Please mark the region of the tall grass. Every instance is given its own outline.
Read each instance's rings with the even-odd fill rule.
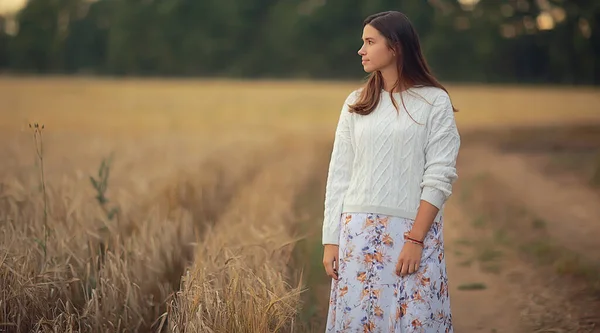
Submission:
[[[293,332],[303,285],[290,285],[291,275],[296,273],[288,265],[296,239],[291,233],[295,221],[294,204],[304,184],[311,175],[313,154],[306,146],[286,144],[278,148],[270,162],[257,174],[256,178],[237,193],[229,208],[214,227],[205,233],[195,253],[194,265],[185,274],[181,289],[173,302],[169,317],[170,330],[183,332]]]
[[[43,196],[43,201],[44,205],[43,210],[43,214],[44,238],[43,242],[38,240],[38,244],[40,244],[44,252],[44,261],[46,261],[47,252],[47,248],[46,246],[48,238],[49,231],[48,226],[48,199],[47,195],[46,186],[44,164],[44,156],[43,133],[45,126],[37,123],[33,124],[29,124],[29,128],[33,130],[33,137],[36,156],[36,164],[39,163],[40,185],[40,191]]]
[[[118,224],[90,195],[88,200],[64,200],[84,194],[69,192],[69,188],[55,188],[52,183],[47,184],[49,205],[48,222],[54,232],[46,244],[48,256],[34,242],[45,227],[39,213],[44,211],[44,200],[31,191],[32,184],[22,183],[14,179],[0,187],[0,206],[2,225],[0,232],[0,284],[2,288],[0,319],[4,329],[20,332],[40,331],[45,332],[105,332],[156,331],[162,322],[177,323],[187,303],[172,307],[173,316],[165,316],[168,298],[179,289],[184,269],[196,259],[196,263],[213,260],[201,254],[219,249],[229,253],[237,253],[236,247],[245,242],[232,242],[229,238],[238,231],[237,237],[244,239],[249,236],[250,226],[273,231],[273,235],[287,241],[283,229],[274,229],[272,224],[263,224],[268,220],[263,201],[256,191],[273,190],[271,195],[283,198],[283,202],[273,208],[284,210],[279,213],[281,226],[285,226],[286,197],[281,197],[284,188],[272,183],[280,181],[283,174],[306,166],[307,157],[284,151],[274,155],[272,147],[237,144],[206,159],[193,174],[181,174],[155,195],[141,201],[134,209],[126,210]],[[239,271],[232,267],[230,273],[261,272],[264,264],[271,268],[269,279],[273,285],[279,283],[279,295],[285,290],[283,277],[272,269],[285,269],[284,264],[247,262]],[[244,221],[249,228],[216,230],[217,226],[239,225],[240,205],[233,202],[245,199],[255,200],[247,203]],[[290,169],[283,169],[271,166],[281,158]],[[257,242],[253,251],[270,245]],[[212,307],[213,303],[202,305],[204,309]],[[257,297],[265,296],[263,287]],[[262,180],[252,181],[259,173]],[[292,192],[294,184],[286,183]],[[221,309],[215,308],[212,313],[220,313]],[[206,227],[211,231],[203,237]],[[273,259],[285,252],[277,252]],[[281,305],[277,304],[272,309],[279,309]],[[187,288],[194,289],[188,281]],[[286,309],[293,311],[293,304]]]

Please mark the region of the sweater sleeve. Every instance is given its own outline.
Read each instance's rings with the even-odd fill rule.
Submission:
[[[444,94],[443,96],[437,98],[427,121],[427,131],[428,135],[425,147],[425,160],[424,173],[421,185],[422,190],[421,199],[430,203],[440,209],[452,193],[452,186],[458,177],[456,167],[456,162],[460,146],[460,136],[456,124],[451,102],[448,95]]]
[[[333,147],[330,160],[325,193],[324,212],[324,216],[322,232],[322,244],[331,244],[338,245],[340,232],[340,219],[342,211],[345,194],[350,182],[352,174],[352,168],[354,157],[354,151],[351,139],[352,128],[351,124],[352,120],[348,105],[351,101],[350,96],[345,101],[341,111],[335,133]]]

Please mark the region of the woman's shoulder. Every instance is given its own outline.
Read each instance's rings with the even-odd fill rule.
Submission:
[[[437,106],[442,105],[450,101],[450,96],[445,90],[438,87],[432,86],[417,86],[409,89],[409,94],[416,98],[416,100],[420,100],[425,103],[431,106]]]
[[[360,87],[351,91],[347,96],[345,102],[347,104],[352,104],[358,100],[361,94],[364,87]]]

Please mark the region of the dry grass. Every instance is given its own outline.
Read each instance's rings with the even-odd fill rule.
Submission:
[[[354,84],[313,83],[159,81],[68,79],[26,79],[4,78],[0,80],[0,144],[0,286],[0,323],[7,332],[129,332],[133,331],[214,332],[248,332],[289,331],[302,325],[296,322],[305,283],[300,268],[290,265],[300,219],[295,213],[304,185],[312,178],[325,176],[315,165],[325,142],[329,142],[341,103]],[[455,87],[453,97],[461,111],[459,121],[464,127],[540,121],[560,121],[567,118],[598,119],[600,115],[589,111],[588,105],[597,105],[596,93],[571,93],[566,98],[533,89],[522,92],[509,88],[483,90],[475,87]],[[97,201],[88,176],[96,176],[101,160],[113,153],[116,158],[111,166],[106,194],[110,204],[120,208],[118,218],[110,219]],[[42,248],[39,241],[44,239],[44,198],[40,188],[39,167],[28,123],[44,123],[44,181],[47,193],[49,236]],[[569,109],[556,107],[557,98],[574,102]],[[521,103],[530,113],[511,108]],[[579,107],[576,117],[566,114]]]
[[[86,331],[105,330],[113,331],[148,330],[165,310],[165,300],[177,288],[184,269],[193,258],[194,244],[199,238],[203,228],[212,223],[241,183],[247,181],[248,173],[257,168],[261,160],[252,149],[220,151],[217,161],[205,161],[201,167],[209,172],[204,178],[181,180],[176,179],[148,203],[141,202],[138,209],[127,208],[122,218],[111,222],[90,195],[86,202],[83,194],[68,192],[61,188],[52,189],[50,219],[52,234],[46,246],[49,257],[44,261],[44,254],[35,240],[40,238],[43,231],[41,198],[35,193],[24,191],[28,184],[3,185],[2,208],[4,218],[2,250],[4,257],[1,276],[4,293],[2,308],[2,322],[13,322],[23,331],[37,329]],[[69,197],[80,198],[70,202]]]
[[[189,332],[268,332],[281,331],[288,332],[293,329],[302,286],[290,286],[285,282],[291,280],[288,264],[296,239],[289,233],[295,221],[294,203],[304,184],[311,175],[312,153],[306,146],[295,147],[284,145],[273,152],[275,158],[261,170],[254,180],[241,189],[215,227],[206,233],[196,251],[194,265],[186,275],[172,312],[170,326],[173,330]]]
[[[284,87],[280,97],[273,99],[264,93],[254,96],[256,89],[250,85],[238,92],[240,99],[232,106],[223,87],[216,88],[224,99],[221,109],[214,99],[214,87],[208,87],[197,99],[184,82],[180,86],[187,98],[185,106],[168,113],[164,105],[154,120],[144,116],[158,111],[152,108],[165,100],[180,101],[180,89],[172,90],[173,96],[166,97],[160,87],[141,82],[140,105],[148,108],[146,112],[119,109],[140,87],[120,90],[114,83],[86,81],[91,91],[78,97],[67,92],[85,85],[15,80],[17,87],[2,87],[5,94],[10,88],[12,97],[3,100],[4,104],[21,105],[11,112],[2,111],[13,127],[2,134],[14,144],[1,146],[0,153],[12,162],[1,169],[2,267],[0,279],[4,292],[0,306],[0,321],[6,329],[18,331],[154,331],[160,329],[172,331],[211,330],[217,332],[244,331],[250,332],[287,331],[294,326],[302,286],[291,282],[302,280],[300,271],[287,266],[296,239],[293,231],[295,201],[312,171],[313,146],[310,135],[294,136],[294,132],[319,130],[296,120],[308,117],[294,109],[282,110],[299,97]],[[43,198],[38,191],[38,170],[31,157],[35,155],[30,132],[19,130],[25,118],[43,121],[45,125],[46,166],[51,234],[46,245],[47,259],[35,241],[43,234]],[[116,157],[111,167],[106,197],[121,210],[118,219],[110,219],[97,201],[88,177],[97,175],[99,162],[113,152]],[[39,113],[21,93],[29,88],[49,101]],[[93,108],[100,102],[110,113],[78,115],[86,102]],[[170,120],[183,127],[173,131],[161,127]],[[115,93],[112,102],[106,102],[105,88]],[[261,108],[265,110],[263,118],[257,113]],[[244,99],[253,99],[247,108]],[[170,83],[163,86],[170,92]]]

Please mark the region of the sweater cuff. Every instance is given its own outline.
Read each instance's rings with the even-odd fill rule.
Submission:
[[[426,186],[425,188],[424,186],[421,196],[421,200],[427,201],[428,202],[433,205],[439,209],[441,209],[446,199],[445,194],[440,190],[433,187]]]
[[[329,244],[335,245],[339,245],[339,231],[328,229],[330,228],[324,228],[323,230],[322,241],[322,245]]]

